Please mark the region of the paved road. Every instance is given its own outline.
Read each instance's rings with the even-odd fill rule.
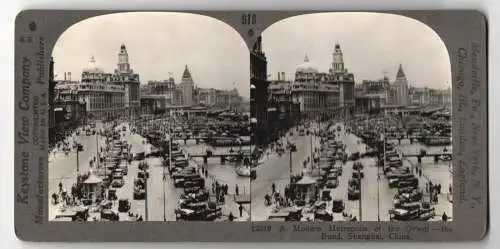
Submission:
[[[276,186],[276,189],[282,193],[284,192],[284,188],[290,182],[290,157],[288,152],[279,157],[271,157],[266,161],[257,167],[257,178],[251,182],[251,203],[252,221],[260,221],[267,220],[272,208],[264,205],[264,198],[266,194],[271,194],[273,182]],[[295,131],[294,135],[289,139],[297,146],[297,151],[292,153],[292,168],[293,174],[299,174],[304,170],[303,161],[311,155],[311,136],[298,136]],[[313,147],[319,143],[317,139],[313,138]]]
[[[351,201],[347,198],[348,181],[351,177],[353,172],[352,166],[354,162],[348,161],[344,167],[344,172],[340,179],[339,186],[332,194],[332,198],[345,199],[346,212],[364,221],[376,221],[380,218],[381,221],[388,221],[389,217],[388,210],[392,208],[392,201],[395,194],[396,193],[394,189],[389,188],[388,183],[383,176],[378,181],[379,169],[377,166],[375,158],[362,158],[358,160],[364,165],[364,177],[361,181],[361,202],[359,200]],[[338,133],[337,139],[341,140],[346,146],[346,153],[349,155],[358,151],[361,154],[365,153],[367,148],[366,144],[359,142],[360,138],[351,133],[344,133],[344,124],[338,124],[331,129],[336,130],[336,126],[342,126],[342,131]],[[335,215],[336,220],[341,219],[340,215]],[[360,218],[360,205],[361,204],[362,214]]]

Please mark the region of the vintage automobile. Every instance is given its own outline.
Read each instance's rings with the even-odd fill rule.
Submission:
[[[342,176],[343,171],[342,167],[335,167],[331,169],[330,169],[329,173],[332,174],[336,174],[338,176]]]
[[[352,174],[352,178],[357,179],[364,178],[364,173],[361,171],[353,171]]]
[[[419,216],[419,212],[417,209],[409,211],[410,210],[400,209],[396,209],[398,208],[389,210],[389,216],[391,221],[407,221],[416,220]]]
[[[183,179],[187,180],[192,179],[199,178],[201,177],[199,173],[193,172],[189,172],[182,170],[183,171],[179,171],[172,174],[172,179],[176,180],[177,179]]]
[[[356,171],[360,171],[364,169],[364,168],[363,164],[359,162],[355,162],[353,165],[353,170]]]
[[[396,187],[399,188],[410,187],[417,188],[419,183],[419,182],[417,178],[412,178],[408,180],[405,180],[399,181]]]
[[[118,211],[121,212],[128,212],[130,210],[131,206],[131,204],[129,200],[124,198],[123,198],[118,201]]]
[[[140,178],[144,179],[149,178],[149,172],[145,171],[138,171],[137,174],[137,178],[142,179]]]
[[[146,193],[145,189],[136,187],[134,189],[133,195],[133,199],[136,200],[142,200],[146,198]]]
[[[191,202],[204,202],[209,200],[209,193],[207,190],[203,189],[199,189],[199,191],[194,193],[187,193],[183,194],[180,198],[180,200]]]
[[[403,202],[394,200],[394,207],[398,209],[411,210],[417,210],[421,209],[421,203],[419,202]]]
[[[360,196],[360,190],[356,188],[349,187],[348,192],[348,200],[359,200]]]
[[[200,177],[201,178],[195,178],[187,180],[184,181],[182,187],[185,188],[199,187],[201,188],[205,187],[205,179]]]
[[[338,179],[336,177],[335,179],[329,180],[326,181],[325,186],[326,188],[333,189],[338,187],[339,183]]]
[[[272,214],[268,216],[268,220],[276,219],[280,219],[282,218],[286,220],[284,221],[299,221],[301,220],[303,216],[302,213],[302,209],[292,208],[284,208],[275,213],[270,213]]]
[[[85,207],[72,207],[74,208],[69,208],[61,212],[56,215],[55,220],[61,221],[65,220],[69,221],[73,221],[80,222],[87,221],[89,217],[89,209]]]
[[[117,200],[117,198],[116,189],[112,188],[110,189],[108,189],[107,198],[109,200]]]
[[[111,183],[111,186],[114,188],[120,188],[124,186],[124,180],[119,178],[115,178]]]
[[[331,195],[331,191],[327,190],[323,190],[322,192],[321,199],[323,201],[331,201],[332,199]]]
[[[149,169],[149,164],[143,161],[144,162],[140,162],[138,166],[138,169],[142,171]]]
[[[391,172],[386,175],[386,176],[389,180],[389,181],[393,179],[401,179],[405,180],[406,179],[413,178],[416,176],[412,173],[400,172]]]
[[[115,221],[119,221],[119,217],[118,213],[110,209],[104,209],[100,211],[101,220]]]
[[[326,210],[324,209],[317,209],[319,210],[315,210],[314,215],[314,221],[333,221],[333,215]]]
[[[419,189],[415,189],[411,192],[407,193],[396,194],[395,198],[393,198],[399,202],[416,202],[422,200],[423,196],[423,191]]]
[[[332,201],[332,212],[339,213],[344,211],[345,207],[344,201],[341,199],[336,199]]]
[[[145,158],[145,153],[143,152],[139,152],[141,153],[137,153],[134,158],[136,161],[144,160]]]

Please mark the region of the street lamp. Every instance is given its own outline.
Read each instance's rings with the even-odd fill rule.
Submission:
[[[250,146],[250,160],[252,160],[253,153],[252,150],[252,143],[256,142],[255,141],[255,139],[251,139]],[[256,123],[257,125],[258,120],[255,118],[250,118],[250,120],[251,126],[255,126]],[[252,131],[252,137],[255,138],[255,134],[256,135],[254,131],[253,127],[251,127]]]

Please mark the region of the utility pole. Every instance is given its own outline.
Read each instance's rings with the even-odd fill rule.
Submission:
[[[96,132],[96,146],[97,156],[96,161],[97,167],[98,169],[100,165],[99,164],[100,160],[99,147],[99,140],[98,142],[99,135],[97,130]]]
[[[290,145],[289,151],[290,149],[289,156],[289,163],[290,179],[290,187],[292,183],[293,172],[292,157],[292,148]]]
[[[148,176],[146,171],[144,169],[145,179],[145,221],[148,221]]]
[[[363,208],[362,203],[362,182],[361,171],[361,167],[358,168],[359,185],[360,196],[359,197],[359,221],[362,221],[362,212]]]
[[[76,170],[77,178],[80,174],[79,165],[79,144],[77,145],[76,158]]]

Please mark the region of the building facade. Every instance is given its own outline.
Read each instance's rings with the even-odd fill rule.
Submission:
[[[262,146],[268,144],[269,141],[268,136],[269,132],[268,130],[269,126],[268,119],[268,87],[269,83],[267,80],[267,59],[262,49],[262,37],[259,37],[255,43],[250,53],[250,114],[252,125],[252,129],[253,133],[252,138],[252,143],[258,146]]]
[[[342,118],[350,116],[355,110],[355,92],[354,75],[346,70],[343,60],[343,54],[339,44],[334,45],[333,60],[328,72],[319,72],[316,65],[313,64],[306,54],[303,63],[298,66],[295,72],[295,77],[291,86],[292,101],[298,105],[302,118],[315,119],[319,118],[323,119]],[[282,78],[284,73],[279,74]]]
[[[49,68],[49,101],[48,99],[49,107],[48,114],[49,136],[49,145],[50,147],[54,145],[56,141],[55,140],[55,127],[56,129],[55,123],[56,125],[55,118],[55,107],[54,103],[55,95],[55,85],[56,83],[54,77],[54,61],[52,56],[50,61]]]
[[[81,103],[85,105],[86,121],[93,120],[109,120],[127,116],[128,114],[125,104],[125,87],[120,81],[115,74],[105,73],[101,68],[97,67],[94,57],[90,59],[90,66],[83,70],[81,76],[81,82],[76,81],[72,81],[70,77],[65,76],[64,80],[56,82],[54,99],[57,101],[72,101]]]
[[[126,116],[130,119],[135,119],[140,118],[140,82],[139,75],[132,70],[130,66],[128,53],[125,45],[123,43],[118,54],[118,59],[117,68],[114,75],[113,79],[115,83],[123,85],[125,90],[125,109]]]
[[[409,90],[408,82],[407,80],[401,64],[400,63],[399,67],[393,87],[392,85],[393,91],[389,94],[392,98],[391,104],[393,105],[397,105],[406,106],[410,105],[410,101]]]
[[[182,98],[181,102],[183,106],[191,106],[195,105],[194,98],[195,100],[194,93],[194,83],[191,74],[189,70],[188,65],[185,65],[185,67],[184,71],[182,75],[181,82],[179,86],[182,93]]]

